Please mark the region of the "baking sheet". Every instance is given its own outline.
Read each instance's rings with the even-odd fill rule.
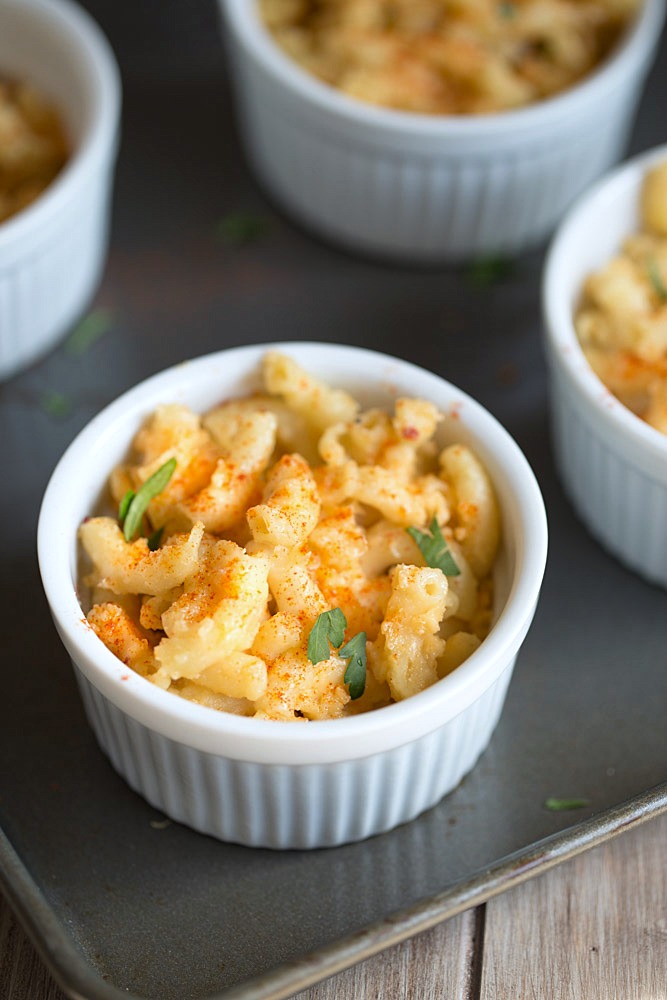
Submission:
[[[163,1000],[282,997],[667,807],[667,652],[665,594],[622,569],[591,540],[572,513],[556,479],[549,445],[545,370],[540,343],[539,284],[542,253],[526,255],[491,281],[472,268],[418,270],[356,259],[316,241],[278,214],[248,174],[239,149],[212,3],[146,2],[130,6],[94,0],[86,4],[107,30],[124,72],[125,107],[110,259],[94,308],[109,311],[110,330],[79,357],[64,344],[27,372],[0,387],[5,473],[0,508],[3,537],[3,693],[0,708],[0,880],[65,991],[95,1000],[123,997]],[[367,842],[330,850],[277,853],[225,845],[168,821],[129,790],[99,751],[84,719],[69,663],[53,628],[39,582],[34,539],[39,503],[51,470],[71,438],[100,408],[138,380],[181,359],[238,344],[288,339],[346,342],[399,355],[452,380],[494,412],[524,448],[544,491],[551,532],[550,556],[540,606],[519,660],[499,728],[478,766],[454,793],[417,821]],[[667,49],[664,40],[632,141],[633,151],[663,142]],[[238,247],[221,238],[219,223],[230,217],[259,217],[267,223],[260,239]],[[550,812],[543,807],[548,796],[588,798],[591,806],[576,812]]]

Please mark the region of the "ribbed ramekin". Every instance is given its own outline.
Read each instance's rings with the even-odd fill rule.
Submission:
[[[447,414],[453,407],[458,419],[447,420],[443,444],[453,439],[472,444],[492,475],[502,512],[503,542],[496,575],[497,621],[479,649],[458,669],[426,691],[397,704],[353,718],[298,724],[243,718],[205,708],[161,690],[127,668],[111,654],[88,626],[77,596],[77,528],[94,509],[111,467],[122,460],[141,421],[160,403],[181,402],[203,411],[223,399],[258,388],[260,360],[268,346],[237,348],[181,364],[140,384],[100,413],[74,441],[55,469],[44,498],[39,522],[38,547],[43,583],[57,628],[72,659],[88,716],[101,747],[130,785],[168,816],[224,840],[273,848],[314,848],[358,840],[389,829],[422,813],[456,785],[487,745],[500,714],[517,653],[533,617],[545,565],[547,535],[544,508],[535,478],[516,444],[488,412],[447,382],[406,362],[362,349],[320,344],[274,344],[315,375],[346,388],[367,404],[389,404],[399,394],[429,398]]]
[[[70,159],[56,179],[33,204],[0,225],[0,378],[9,376],[47,351],[80,315],[97,288],[106,254],[113,175],[118,141],[121,90],[115,58],[102,32],[83,9],[68,0],[1,0],[0,5],[0,69],[4,75],[31,82],[56,105],[63,118],[73,148]]]
[[[239,120],[247,155],[258,177],[286,210],[316,232],[350,248],[396,258],[425,262],[452,261],[495,254],[513,254],[545,240],[574,198],[621,156],[665,17],[665,0],[646,0],[635,23],[610,59],[581,83],[561,95],[518,111],[482,116],[428,116],[380,108],[349,98],[304,71],[277,47],[261,23],[254,0],[219,0],[236,94]]]
[[[624,238],[638,230],[640,224],[639,197],[643,178],[650,165],[667,159],[667,145],[633,159],[595,187],[576,204],[556,234],[546,260],[543,284],[543,308],[551,390],[552,433],[556,462],[562,483],[579,515],[595,538],[625,564],[652,582],[667,586],[667,437],[645,423],[612,395],[590,368],[575,333],[573,318],[585,278],[617,253]]]

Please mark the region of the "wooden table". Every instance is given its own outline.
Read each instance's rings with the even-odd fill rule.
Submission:
[[[371,1000],[407,998],[418,1000],[533,1000],[591,1000],[596,997],[617,1000],[656,1000],[667,995],[667,815],[663,815],[467,912],[298,995],[298,1000]],[[43,965],[4,901],[0,901],[0,997],[4,1000],[64,1000],[64,996]]]

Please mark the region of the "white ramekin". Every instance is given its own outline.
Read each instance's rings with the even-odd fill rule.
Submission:
[[[667,159],[667,145],[648,152],[628,162],[579,200],[558,230],[546,260],[543,284],[546,353],[550,372],[552,432],[556,462],[566,492],[591,533],[622,562],[653,583],[667,584],[667,437],[645,423],[612,395],[590,368],[577,339],[572,318],[586,277],[616,254],[624,238],[637,230],[640,224],[639,197],[644,173],[654,163]]]
[[[39,523],[38,544],[42,580],[57,628],[72,658],[86,710],[101,747],[131,786],[170,817],[224,840],[275,848],[315,848],[361,839],[389,829],[418,815],[456,786],[487,745],[500,713],[516,656],[533,616],[546,560],[546,519],[539,489],[525,458],[504,429],[474,401],[436,376],[403,361],[358,348],[292,342],[272,346],[292,356],[309,371],[335,385],[344,386],[366,403],[390,403],[397,393],[426,397],[458,418],[447,421],[446,438],[472,443],[493,476],[502,512],[504,539],[497,577],[498,618],[489,636],[463,666],[429,689],[401,703],[356,717],[295,725],[233,716],[190,703],[158,688],[122,665],[88,627],[77,597],[77,527],[94,509],[111,467],[122,459],[139,424],[160,403],[178,401],[203,411],[227,397],[258,388],[260,360],[269,345],[235,348],[176,366],[138,385],[100,413],[73,442],[56,468],[45,495]]]
[[[106,254],[113,173],[118,142],[121,91],[118,69],[108,42],[87,13],[69,0],[0,0],[0,71],[6,75],[31,82],[55,103],[62,116],[73,147],[72,156],[57,178],[33,204],[0,225],[0,378],[9,376],[47,351],[83,311],[97,288]]]
[[[318,233],[351,248],[414,261],[433,262],[518,252],[545,239],[574,198],[621,156],[664,20],[665,0],[646,0],[638,18],[610,59],[581,83],[565,93],[525,109],[486,116],[426,116],[375,107],[347,97],[304,71],[278,48],[260,22],[254,0],[219,0],[237,101],[239,121],[249,159],[262,183],[291,214]]]

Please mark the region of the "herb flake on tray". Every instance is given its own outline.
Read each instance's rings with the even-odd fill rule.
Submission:
[[[585,808],[590,805],[590,800],[583,798],[567,798],[549,797],[544,802],[544,807],[551,811],[567,811]]]

